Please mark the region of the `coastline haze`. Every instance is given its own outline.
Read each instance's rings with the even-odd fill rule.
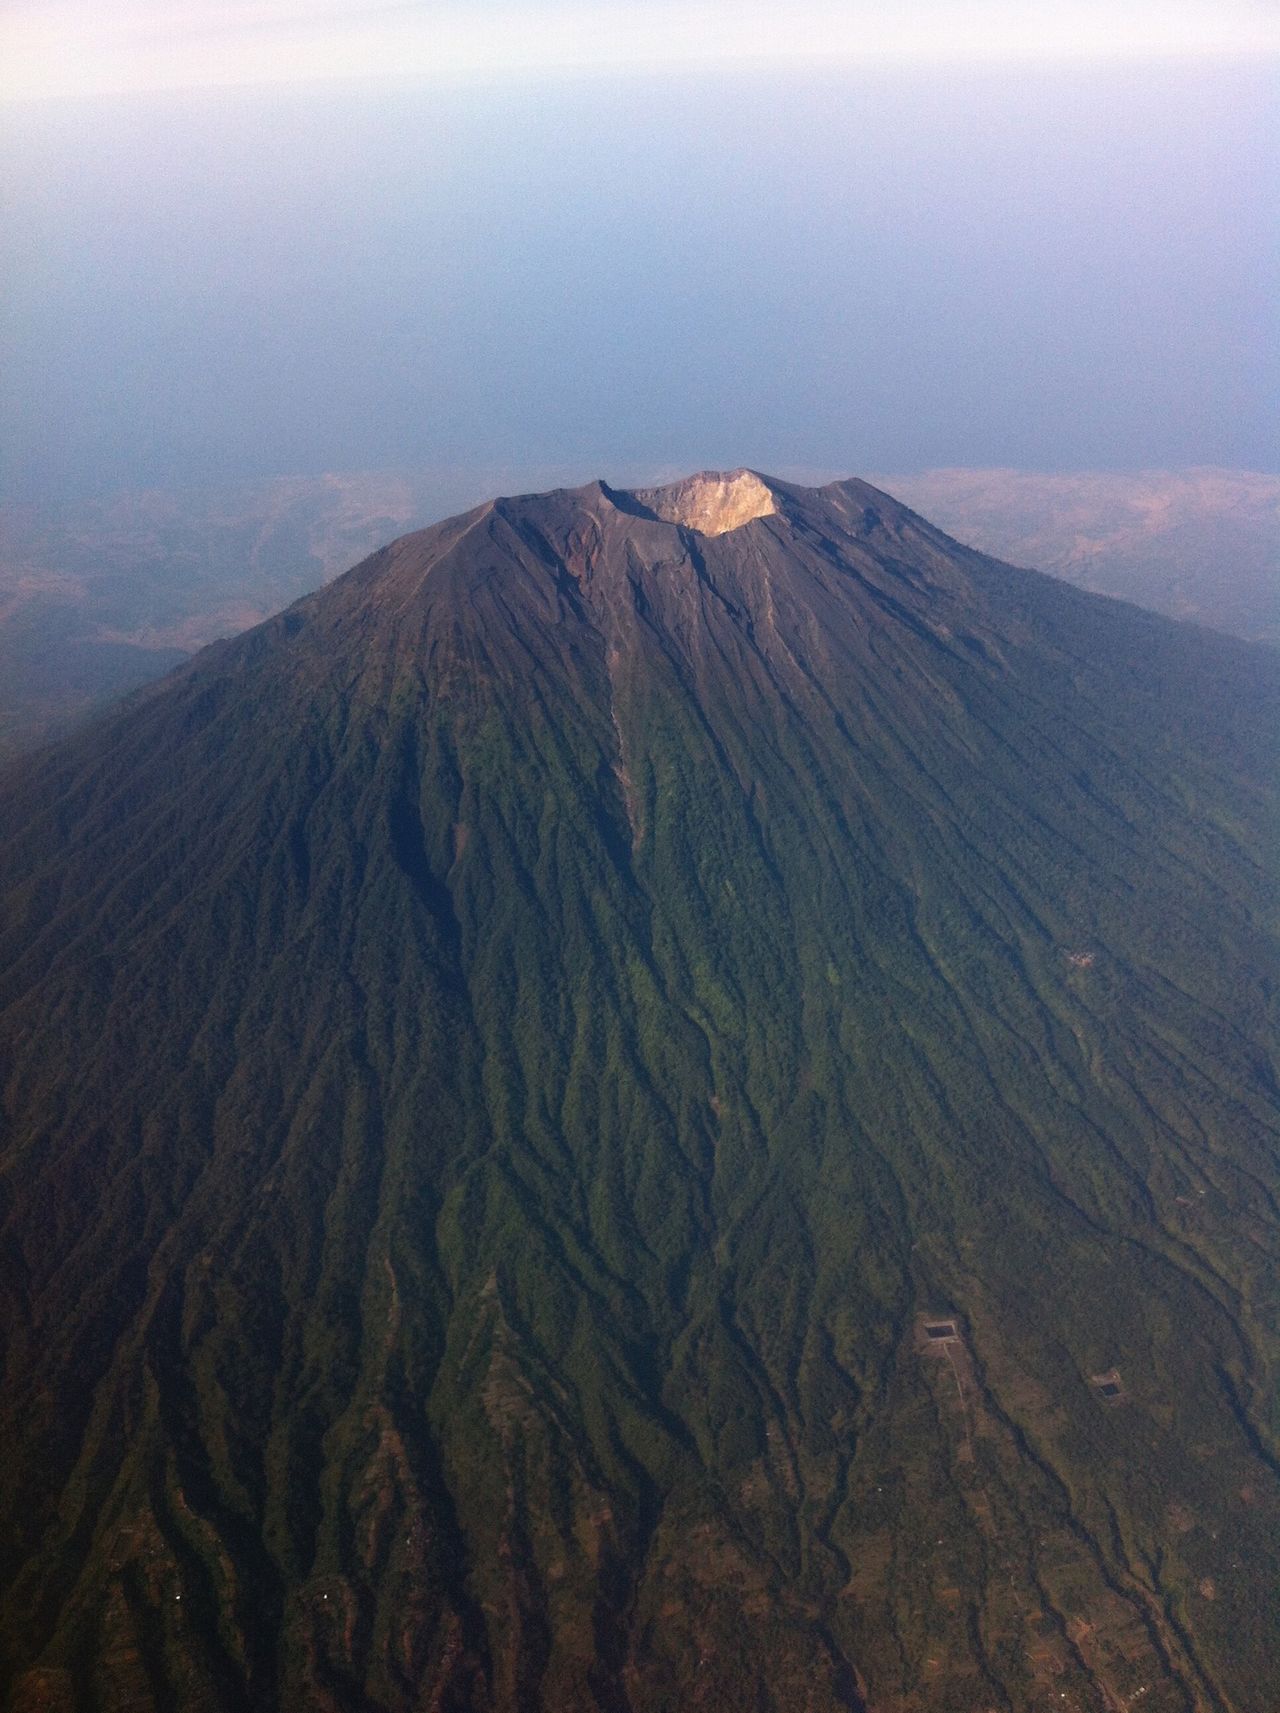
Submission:
[[[915,469],[965,464],[1070,471],[1201,465],[1274,469],[1276,375],[1267,158],[1275,125],[1269,65],[1169,62],[1160,65],[1026,68],[1014,79],[991,71],[913,68],[549,80],[533,85],[236,90],[27,105],[8,136],[10,299],[2,389],[3,499],[46,500],[134,487],[407,465]]]

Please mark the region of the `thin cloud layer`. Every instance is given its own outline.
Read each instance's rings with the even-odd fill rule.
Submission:
[[[379,0],[330,0],[301,7],[292,0],[236,0],[174,7],[138,0],[107,9],[75,0],[11,7],[0,25],[0,96],[16,99],[354,78],[532,75],[566,69],[613,71],[759,61],[994,61],[1145,58],[1166,55],[1251,55],[1280,52],[1280,15],[1259,0],[1132,0],[1127,4],[1074,0],[1050,9],[1027,0],[940,0],[910,8],[818,0],[793,8],[703,0],[701,4],[573,4],[527,0],[484,10],[461,4],[388,5]]]

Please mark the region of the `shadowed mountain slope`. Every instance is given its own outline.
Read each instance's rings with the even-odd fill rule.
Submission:
[[[632,495],[594,486],[495,503],[406,538],[9,777],[0,796],[0,1199],[2,1667],[13,1708],[632,1709],[1109,1710],[1250,1713],[1275,1703],[1280,1497],[1276,1409],[1278,1200],[1276,794],[1278,656],[983,559],[860,482],[806,490],[741,472]]]

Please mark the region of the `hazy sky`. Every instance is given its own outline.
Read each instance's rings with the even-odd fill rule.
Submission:
[[[9,13],[13,100],[3,109],[6,301],[0,368],[0,496],[373,466],[575,467],[585,474],[720,464],[860,470],[993,463],[1043,469],[1219,464],[1276,468],[1276,9],[1242,0],[1126,5],[776,5],[419,7],[120,1],[104,24],[76,0],[47,0]]]
[[[683,0],[501,0],[495,5],[450,0],[134,0],[8,0],[0,24],[4,91],[11,95],[82,94],[358,76],[433,76],[517,71],[524,75],[568,67],[664,69],[740,61],[972,62],[1260,53],[1280,49],[1280,11],[1272,0],[958,0]]]

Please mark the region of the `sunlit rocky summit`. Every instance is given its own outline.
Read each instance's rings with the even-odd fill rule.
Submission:
[[[1186,627],[981,556],[863,481],[804,487],[740,469],[643,490],[590,486],[494,501],[409,536],[7,775],[0,787],[0,1436],[0,1672],[14,1713],[53,1710],[778,1710],[1250,1713],[1276,1704],[1280,1465],[1274,1413],[1280,1235],[1276,829],[1280,675],[1274,650]]]
[[[773,490],[765,480],[751,471],[745,469],[728,473],[702,472],[680,482],[656,488],[635,490],[630,497],[664,521],[684,526],[704,535],[720,535],[758,518],[774,514],[778,508]]]

